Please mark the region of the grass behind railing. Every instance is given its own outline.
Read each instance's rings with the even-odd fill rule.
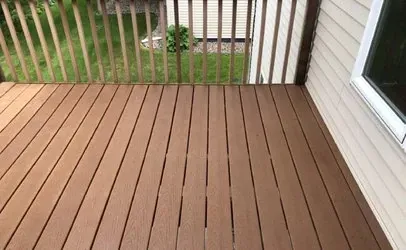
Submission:
[[[91,33],[91,28],[87,14],[85,1],[78,1],[78,6],[80,10],[93,77],[97,82],[99,79],[99,74],[95,50]],[[71,35],[82,82],[87,82],[86,72],[78,35],[76,23],[71,5],[71,1],[67,0],[64,1],[69,23]],[[69,81],[73,82],[75,78],[67,43],[63,30],[61,19],[57,5],[55,3],[51,8],[60,41]],[[132,82],[138,82],[135,52],[131,18],[130,14],[123,14],[123,20]],[[116,15],[109,15],[117,74],[120,82],[124,82],[125,78],[123,60]],[[107,44],[101,15],[95,14],[95,18],[98,34],[106,80],[108,82],[113,82],[112,72],[107,51]],[[51,57],[53,67],[57,81],[63,81],[63,79],[51,33],[45,13],[40,16],[42,26],[48,46]],[[33,21],[27,21],[45,82],[51,80],[34,23]],[[24,35],[21,31],[18,35],[20,39],[22,48],[31,78],[36,82],[37,79],[33,63],[29,53]],[[145,47],[141,52],[144,80],[144,82],[151,82],[151,69],[148,51]],[[155,62],[157,82],[164,82],[164,72],[162,52],[155,49]],[[19,80],[23,82],[24,76],[11,39],[6,39]],[[207,82],[215,82],[216,78],[216,54],[208,54],[208,71]],[[176,57],[175,53],[168,53],[169,82],[176,83]],[[195,62],[195,69],[194,76],[197,83],[202,82],[202,54],[197,52],[194,56]],[[235,82],[240,82],[242,77],[243,63],[243,54],[236,54],[235,59]],[[189,62],[188,51],[182,54],[182,81],[187,83],[189,78]],[[140,40],[146,36],[146,26],[145,13],[137,14],[138,29]],[[228,82],[229,59],[229,55],[222,55],[221,82]],[[7,79],[12,80],[3,55],[0,55],[0,62],[2,69],[3,67]],[[158,18],[155,14],[151,14],[151,18],[152,30],[157,26]],[[4,26],[2,28],[4,32],[8,28]],[[97,13],[97,8],[93,10]]]

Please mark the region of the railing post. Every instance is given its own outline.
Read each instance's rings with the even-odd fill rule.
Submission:
[[[246,24],[245,30],[246,29],[245,33],[244,46],[244,53],[243,72],[243,78],[242,83],[247,85],[248,81],[248,77],[249,61],[250,53],[249,49],[251,45],[252,42],[251,37],[251,28],[252,4],[253,0],[248,0],[248,6]]]
[[[309,62],[310,62],[312,46],[315,32],[316,24],[319,12],[320,4],[321,0],[308,0],[307,4],[305,20],[304,21],[304,26],[302,32],[302,36],[300,49],[298,57],[298,61],[296,71],[295,80],[295,84],[301,85],[305,84],[307,76]]]

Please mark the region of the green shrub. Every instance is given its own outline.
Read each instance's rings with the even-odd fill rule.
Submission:
[[[183,25],[179,26],[180,37],[179,42],[180,40],[180,51],[182,52],[189,49],[189,28]],[[167,30],[166,39],[167,37],[167,48],[169,52],[176,52],[176,42],[175,27],[174,25],[170,25]],[[194,44],[196,44],[198,39],[194,38],[193,39]]]
[[[8,6],[13,23],[18,33],[22,31],[21,25],[17,11],[15,5],[15,1],[13,0],[7,0],[6,2]],[[29,5],[29,0],[20,0],[20,3],[22,7],[24,14],[25,17],[28,22],[32,20],[32,14]],[[38,15],[40,15],[45,11],[44,6],[42,1],[37,1],[36,4],[36,8]],[[6,25],[5,17],[2,8],[0,8],[0,26],[3,26],[2,27]],[[8,29],[5,30],[7,30],[6,34],[8,33]]]

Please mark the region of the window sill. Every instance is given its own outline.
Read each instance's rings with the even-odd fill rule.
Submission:
[[[358,93],[389,131],[401,146],[406,150],[406,124],[393,110],[386,102],[367,81],[363,76],[359,76],[351,79],[351,84]]]

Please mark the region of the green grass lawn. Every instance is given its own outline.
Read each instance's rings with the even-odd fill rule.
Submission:
[[[99,76],[98,66],[85,1],[78,1],[88,52],[90,59],[93,78],[97,80]],[[87,77],[75,20],[70,0],[66,0],[65,3],[71,35],[82,82],[87,82]],[[125,82],[124,67],[120,39],[116,15],[109,15],[117,74],[120,82]],[[131,82],[138,82],[137,69],[131,18],[130,14],[125,14],[123,17],[128,56],[130,65],[131,77]],[[74,81],[75,77],[59,12],[57,5],[53,5],[52,10],[60,41],[69,80]],[[107,42],[105,36],[102,16],[96,13],[95,17],[106,80],[112,82],[112,70],[109,63],[109,59],[107,51]],[[63,79],[47,19],[45,13],[40,16],[43,30],[47,41],[54,71],[56,75],[57,81],[63,81]],[[28,21],[30,31],[45,81],[51,81],[34,24],[32,21]],[[35,71],[23,33],[21,32],[19,36],[22,48],[25,56],[28,69],[33,80],[37,79]],[[147,49],[143,48],[141,54],[144,78],[144,82],[151,82],[151,71],[149,53]],[[163,54],[159,51],[154,52],[157,82],[164,82]],[[216,78],[216,54],[208,54],[208,69],[207,82],[215,82]],[[24,81],[24,76],[21,69],[19,60],[15,52],[13,43],[11,38],[7,38],[7,43],[15,65],[19,79]],[[240,82],[242,78],[243,64],[244,54],[235,54],[235,71],[234,82]],[[176,53],[168,53],[169,82],[176,82]],[[194,74],[196,82],[202,82],[202,54],[197,53],[194,55],[195,65],[195,69]],[[188,51],[182,54],[182,78],[183,82],[188,82],[189,76],[189,60]],[[228,82],[229,60],[229,55],[222,55],[221,82]],[[138,14],[137,17],[139,36],[142,40],[146,35],[146,22],[144,14]],[[5,73],[7,79],[12,80],[3,55],[0,55],[0,63]],[[158,17],[152,13],[151,20],[153,30],[157,25]]]

